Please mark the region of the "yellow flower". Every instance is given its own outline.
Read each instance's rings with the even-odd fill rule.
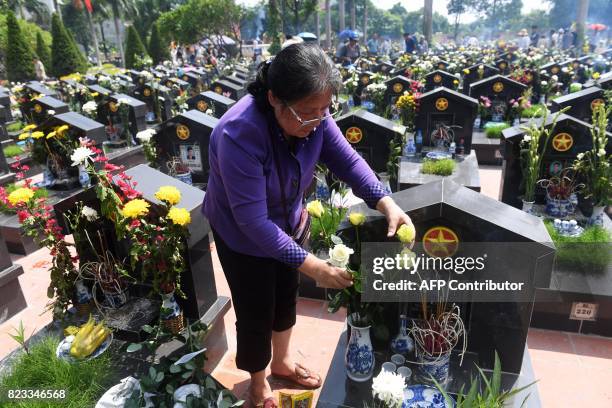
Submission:
[[[31,137],[35,139],[39,139],[43,137],[44,135],[44,133],[40,131],[36,131],[31,134]]]
[[[362,225],[365,221],[366,218],[364,214],[359,212],[354,212],[348,215],[349,220],[352,225],[357,226]]]
[[[36,125],[32,124],[30,124],[26,126],[23,129],[23,131],[28,131],[32,130],[36,128]]]
[[[60,125],[56,130],[57,134],[61,135],[70,128],[69,127],[68,125]]]
[[[181,193],[176,187],[172,186],[161,186],[155,194],[155,197],[161,201],[168,203],[170,205],[176,205],[181,199]]]
[[[183,208],[172,207],[168,213],[168,218],[176,225],[185,226],[191,222],[191,217],[189,211]]]
[[[324,208],[320,201],[319,200],[315,200],[310,202],[309,202],[306,207],[307,210],[310,216],[314,218],[321,218],[324,212]]]
[[[402,224],[399,228],[396,233],[397,238],[403,243],[409,243],[415,240],[416,232],[414,225],[411,222],[409,225],[405,224]]]
[[[466,69],[463,70],[463,73],[466,74],[466,75],[470,73],[470,70],[466,68]]]
[[[459,82],[456,78],[453,82],[454,85],[458,85],[459,83]]]
[[[98,92],[95,92],[91,93],[92,98],[93,97],[95,97],[99,96],[99,93]]]
[[[28,203],[32,199],[34,195],[34,191],[28,188],[19,188],[10,193],[8,197],[9,202],[14,206],[20,203]]]
[[[24,140],[29,138],[30,137],[30,133],[29,132],[25,132],[23,133],[18,136],[18,140]]]
[[[46,137],[48,139],[55,137],[57,133],[57,131],[53,131],[49,133]]]
[[[123,208],[122,211],[123,216],[134,219],[147,214],[149,209],[149,204],[145,200],[141,199],[135,199],[126,203]]]
[[[595,72],[594,74],[593,72],[593,78],[596,80],[600,78],[600,74],[599,72]]]

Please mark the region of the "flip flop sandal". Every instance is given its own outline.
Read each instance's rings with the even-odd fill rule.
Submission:
[[[299,363],[295,363],[295,369],[293,374],[287,375],[272,373],[273,377],[289,381],[305,389],[313,390],[319,388],[322,384],[322,380],[321,376],[317,374],[313,375],[310,371]],[[317,385],[311,385],[303,381],[309,379],[317,379]]]

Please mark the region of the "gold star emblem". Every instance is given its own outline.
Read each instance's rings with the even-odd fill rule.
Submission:
[[[439,257],[441,256],[446,257],[454,255],[458,248],[459,239],[455,232],[446,227],[441,226],[437,226],[429,229],[423,236],[423,248],[427,254],[433,257]]]
[[[141,83],[139,84],[144,84],[144,80],[145,82],[144,78],[140,78],[139,82]]]
[[[190,131],[188,127],[187,126],[182,124],[178,124],[176,130],[176,134],[178,138],[182,140],[186,140],[188,139],[190,135]]]
[[[151,94],[151,90],[149,88],[145,88],[143,92],[143,94],[145,97],[149,97]]]
[[[527,81],[530,82],[533,80],[533,74],[529,73],[527,73],[526,76]]]
[[[434,74],[433,81],[436,83],[440,83],[442,80],[442,78],[440,74],[436,74],[435,76]]]
[[[109,104],[109,108],[111,112],[117,112],[118,110],[118,106],[116,102],[110,101]]]
[[[201,100],[197,102],[197,109],[203,112],[204,112],[208,109],[208,105],[205,100]]]
[[[219,94],[222,94],[223,92],[223,90],[221,86],[217,85],[216,87],[215,85],[214,91]]]
[[[369,82],[369,78],[370,80],[369,76],[365,75],[361,77],[361,81],[363,85],[367,85]]]
[[[449,104],[448,100],[445,98],[438,98],[435,103],[435,105],[436,109],[440,111],[444,111],[448,108]]]
[[[366,62],[362,62],[361,64],[361,68],[365,70],[368,68],[368,63]]]
[[[183,78],[184,81],[187,81],[188,80],[188,76],[186,75],[184,75]]]
[[[166,82],[166,86],[168,87],[172,87],[173,83],[173,82],[169,80]]]
[[[443,69],[445,68],[445,64],[443,63],[439,63],[438,67],[439,69]]]
[[[591,110],[595,110],[597,106],[601,105],[605,103],[603,99],[601,98],[597,98],[592,101],[590,105],[591,106]]]
[[[499,68],[503,70],[504,69],[507,67],[507,63],[505,62],[500,62],[499,67]]]
[[[380,68],[382,72],[386,72],[388,68],[387,66],[383,65],[384,66],[380,66],[382,67]]]
[[[557,74],[559,71],[559,67],[555,66],[554,65],[551,69],[551,73],[553,74]]]
[[[403,90],[403,84],[398,82],[393,85],[393,91],[396,93],[401,93]]]
[[[350,127],[346,130],[345,135],[346,139],[352,144],[354,144],[358,143],[362,140],[363,134],[360,128],[356,127]]]
[[[501,82],[495,82],[493,86],[493,91],[497,93],[503,91],[504,87],[503,83]]]
[[[43,109],[41,105],[39,104],[35,104],[34,107],[34,111],[37,113],[41,113]]]
[[[572,147],[573,143],[573,139],[571,135],[567,133],[559,133],[553,137],[552,142],[553,147],[556,151],[563,152],[568,151]]]

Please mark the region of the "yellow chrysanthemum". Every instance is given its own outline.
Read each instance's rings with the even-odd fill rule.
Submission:
[[[14,206],[20,203],[26,203],[30,201],[34,195],[34,191],[28,188],[22,187],[24,188],[19,188],[10,193],[8,197],[9,202]]]
[[[30,138],[30,134],[29,132],[25,132],[23,133],[18,136],[18,140],[25,140],[29,138]]]
[[[155,197],[159,200],[167,203],[170,205],[176,205],[181,199],[181,193],[176,187],[172,186],[161,186],[155,194]]]
[[[183,208],[172,207],[168,213],[168,218],[176,225],[185,226],[191,222],[191,217],[189,211]]]
[[[47,134],[46,138],[49,139],[55,137],[57,133],[56,131],[54,131],[50,132],[49,134]]]
[[[400,96],[397,101],[396,104],[397,108],[401,109],[401,110],[409,108],[412,108],[416,106],[416,103],[413,95],[407,94],[403,94],[405,95]]]
[[[40,131],[36,131],[31,134],[31,137],[35,139],[39,139],[43,137],[44,135],[44,133]]]
[[[600,77],[600,73],[598,72],[594,72],[596,73],[592,73],[594,74],[592,75],[595,80],[599,79]]]
[[[28,131],[32,130],[36,128],[36,125],[32,124],[30,124],[26,126],[23,129],[23,131]]]
[[[99,96],[99,93],[98,92],[95,92],[91,93],[92,98],[93,97],[95,97]]]
[[[134,219],[142,216],[147,214],[149,210],[149,203],[142,199],[135,199],[126,203],[123,208],[122,211],[123,216]]]
[[[62,134],[69,129],[69,126],[67,125],[60,125],[56,130],[57,134]]]

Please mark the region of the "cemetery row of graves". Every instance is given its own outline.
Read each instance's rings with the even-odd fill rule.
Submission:
[[[338,67],[346,85],[331,109],[337,112],[336,123],[355,150],[364,157],[415,224],[416,236],[388,239],[385,217],[361,204],[349,209],[337,206],[337,195],[346,188],[322,167],[318,168],[308,205],[313,219],[310,249],[324,258],[339,238],[356,253],[348,264],[359,284],[340,292],[319,288],[313,280],[301,277],[300,296],[329,300],[330,313],[347,309],[348,331],[340,338],[318,401],[320,406],[359,406],[372,399],[371,380],[394,353],[414,362],[410,386],[434,385],[453,394],[469,389],[479,367],[491,374],[500,360],[502,390],[524,387],[534,381],[525,342],[530,326],[612,336],[612,290],[609,286],[612,226],[605,211],[612,194],[610,122],[612,82],[612,50],[575,59],[560,51],[442,48],[424,55],[405,54],[395,61],[360,58],[353,67]],[[0,89],[0,298],[10,317],[26,306],[17,279],[23,268],[11,262],[8,252],[25,255],[45,246],[51,253],[49,300],[54,322],[36,336],[57,339],[57,358],[72,361],[78,369],[92,369],[95,361],[106,364],[89,404],[126,376],[132,374],[130,406],[145,406],[145,392],[155,406],[172,406],[175,401],[201,406],[239,406],[239,400],[207,373],[227,350],[222,316],[230,309],[230,299],[217,295],[213,271],[210,226],[200,211],[208,178],[208,141],[220,117],[243,95],[256,67],[237,60],[214,72],[204,67],[173,70],[161,65],[151,69],[67,76],[51,82],[30,82]],[[498,280],[510,276],[527,283],[525,290],[507,298],[478,299],[472,295],[450,300],[432,290],[424,300],[370,301],[366,288],[370,274],[361,253],[362,243],[393,243],[401,253],[432,258],[467,256],[487,248],[494,260],[478,277]],[[479,163],[503,167],[499,201],[480,194]],[[79,347],[84,340],[89,316],[102,323],[93,348]],[[599,317],[573,314],[577,302],[597,303]],[[23,365],[22,349],[1,364]],[[539,406],[537,391],[526,406]]]

